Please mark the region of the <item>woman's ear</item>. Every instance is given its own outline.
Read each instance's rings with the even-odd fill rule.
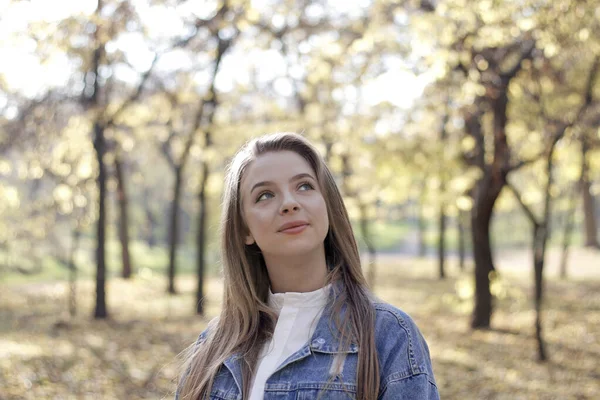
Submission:
[[[255,241],[252,235],[250,234],[248,234],[245,239],[246,246],[247,245],[251,245],[255,243]]]

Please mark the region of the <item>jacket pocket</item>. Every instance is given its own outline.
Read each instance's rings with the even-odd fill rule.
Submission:
[[[329,400],[352,400],[356,399],[356,387],[352,384],[346,384],[334,381],[329,383],[325,382],[321,382],[315,383],[311,382],[299,383],[298,386],[296,400],[314,400],[318,399]]]

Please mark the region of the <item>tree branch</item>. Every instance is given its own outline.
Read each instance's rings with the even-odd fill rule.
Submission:
[[[519,192],[513,184],[507,179],[506,181],[506,185],[513,194],[523,209],[523,210],[533,224],[537,227],[541,225],[530,207],[525,204]]]
[[[499,75],[504,79],[510,80],[516,75],[521,68],[521,64],[525,59],[530,58],[535,47],[536,42],[532,39],[526,39],[524,42],[524,50],[522,51],[518,61],[515,64],[510,70]]]
[[[158,60],[158,53],[155,53],[153,60],[150,66],[146,72],[142,76],[142,78],[135,92],[130,95],[120,106],[113,114],[105,123],[105,127],[109,127],[114,125],[116,119],[123,113],[125,109],[139,98],[147,81],[153,70]]]

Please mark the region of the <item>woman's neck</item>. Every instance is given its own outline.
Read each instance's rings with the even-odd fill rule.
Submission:
[[[326,285],[327,269],[324,251],[322,252],[317,252],[311,256],[278,257],[265,257],[265,261],[270,279],[272,293],[295,292],[312,292]]]

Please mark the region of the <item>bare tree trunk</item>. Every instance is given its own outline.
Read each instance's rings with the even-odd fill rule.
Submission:
[[[200,189],[198,197],[199,203],[198,229],[197,236],[197,280],[196,303],[196,314],[200,315],[204,315],[204,286],[205,264],[206,234],[206,217],[207,213],[206,192],[206,186],[210,175],[208,161],[204,161],[202,169],[203,170],[200,185]]]
[[[445,279],[445,241],[446,225],[446,221],[445,204],[442,203],[440,206],[439,221],[439,226],[438,249],[439,273],[439,279]]]
[[[439,194],[440,203],[439,214],[439,225],[438,248],[439,276],[440,279],[445,279],[445,273],[446,229],[447,218],[446,213],[446,203],[445,199],[446,189],[446,176],[445,149],[447,138],[446,126],[449,120],[449,112],[447,109],[442,119],[439,136],[441,146],[440,149],[438,162],[440,163],[439,168],[440,187]]]
[[[369,224],[366,205],[361,202],[359,205],[360,215],[360,224],[361,234],[366,245],[367,246],[368,256],[367,282],[371,289],[374,289],[375,285],[376,275],[376,250],[373,243],[372,239],[370,235]]]
[[[547,355],[545,345],[543,338],[542,321],[542,304],[544,287],[543,274],[546,247],[548,238],[546,226],[540,226],[536,224],[534,230],[533,247],[534,245],[534,268],[535,290],[535,310],[536,314],[535,325],[536,339],[538,346],[538,357],[540,361],[547,361]],[[550,196],[548,192],[547,196]]]
[[[197,275],[196,312],[199,316],[204,314],[204,283],[205,267],[207,211],[208,207],[206,199],[206,186],[210,176],[210,170],[209,161],[205,159],[202,164],[203,172],[198,198],[200,208],[199,212],[197,240]],[[218,38],[217,54],[216,55],[211,84],[209,91],[210,95],[210,100],[206,102],[202,112],[198,114],[196,121],[196,128],[200,126],[204,112],[207,112],[205,133],[204,138],[205,151],[212,147],[212,135],[211,131],[216,111],[219,105],[218,96],[215,84],[217,75],[224,55],[230,47],[234,39],[226,40]],[[223,10],[227,9],[227,3],[224,3]]]
[[[105,126],[100,121],[98,116],[93,126],[93,131],[94,137],[93,142],[99,170],[97,178],[98,196],[99,194],[98,205],[97,236],[96,259],[97,264],[96,273],[96,300],[94,314],[94,319],[104,319],[108,317],[105,288],[106,286],[106,270],[105,257],[106,251],[105,247],[106,239],[106,215],[107,177],[106,166],[104,162],[104,157],[106,150]],[[99,24],[97,24],[94,33],[94,41],[95,47],[92,58],[92,67],[90,73],[93,77],[93,91],[89,99],[89,103],[93,107],[99,106],[101,102],[100,97],[100,90],[99,73],[102,61],[104,57],[104,44],[101,37]],[[103,0],[98,0],[97,7],[95,13],[96,17],[100,18],[103,6]]]
[[[128,198],[126,188],[126,183],[121,159],[119,154],[117,154],[114,161],[115,165],[115,172],[117,180],[117,195],[119,210],[119,238],[121,246],[122,264],[122,276],[125,280],[131,278],[132,272],[131,258],[129,248]]]
[[[425,196],[427,184],[427,177],[422,181],[421,191],[419,195],[417,207],[418,207],[418,216],[417,214],[418,222],[418,254],[421,258],[425,257],[427,252],[425,240],[426,223],[424,214],[424,210]]]
[[[75,263],[75,255],[79,247],[79,241],[81,234],[79,226],[76,226],[73,231],[71,247],[70,251],[68,264],[69,268],[69,313],[71,317],[75,316],[77,312],[77,267]]]
[[[145,215],[146,217],[145,238],[147,245],[151,248],[156,246],[157,241],[156,237],[157,221],[151,208],[150,201],[151,196],[150,191],[146,188],[144,191],[144,199],[143,199]]]
[[[562,250],[560,264],[560,279],[567,279],[567,265],[568,261],[569,249],[571,243],[571,239],[574,226],[574,221],[577,199],[577,190],[574,189],[570,194],[569,205],[565,219],[563,235]]]
[[[175,179],[173,199],[171,205],[171,209],[169,225],[169,255],[168,278],[168,285],[167,292],[170,294],[176,294],[177,292],[175,287],[176,267],[176,262],[177,248],[179,241],[179,209],[183,176],[183,164],[175,167]]]
[[[475,305],[472,317],[471,324],[472,328],[489,328],[493,309],[492,298],[490,288],[490,273],[494,270],[493,266],[492,253],[489,232],[489,221],[481,217],[474,212],[471,226],[472,230],[474,259],[475,265]]]
[[[495,270],[492,255],[490,237],[490,224],[494,206],[497,199],[506,183],[507,176],[512,169],[510,149],[506,134],[508,100],[508,89],[510,82],[521,69],[523,60],[532,58],[535,42],[530,38],[523,38],[514,43],[519,47],[519,55],[510,69],[501,60],[507,60],[506,52],[511,46],[494,49],[492,53],[484,55],[489,64],[488,70],[490,74],[482,83],[486,86],[486,96],[477,98],[471,109],[466,109],[465,131],[475,142],[475,152],[471,157],[471,164],[479,167],[482,174],[473,191],[474,206],[472,210],[472,220],[473,246],[475,266],[475,304],[471,324],[472,328],[489,328],[493,309],[490,288],[490,273]],[[486,142],[481,121],[486,109],[488,104],[493,116],[492,124],[493,156],[490,163],[486,160],[486,150],[489,146]]]
[[[98,121],[94,125],[95,138],[94,141],[94,146],[98,163],[99,171],[97,179],[97,184],[99,188],[99,199],[97,229],[97,238],[96,259],[97,263],[96,276],[96,302],[94,314],[94,319],[104,319],[108,317],[105,289],[106,281],[105,246],[106,238],[106,197],[107,193],[106,180],[106,167],[104,163],[104,156],[106,147],[106,143],[104,133],[104,128]]]
[[[459,255],[459,267],[461,272],[465,270],[466,247],[465,244],[465,225],[467,216],[466,216],[464,211],[460,210],[457,217],[458,237],[459,241],[458,245]]]
[[[598,241],[594,199],[591,193],[591,181],[589,175],[589,165],[588,161],[589,143],[584,137],[581,142],[582,169],[580,182],[583,199],[585,238],[584,246],[588,247],[592,247],[600,249],[600,242]]]

